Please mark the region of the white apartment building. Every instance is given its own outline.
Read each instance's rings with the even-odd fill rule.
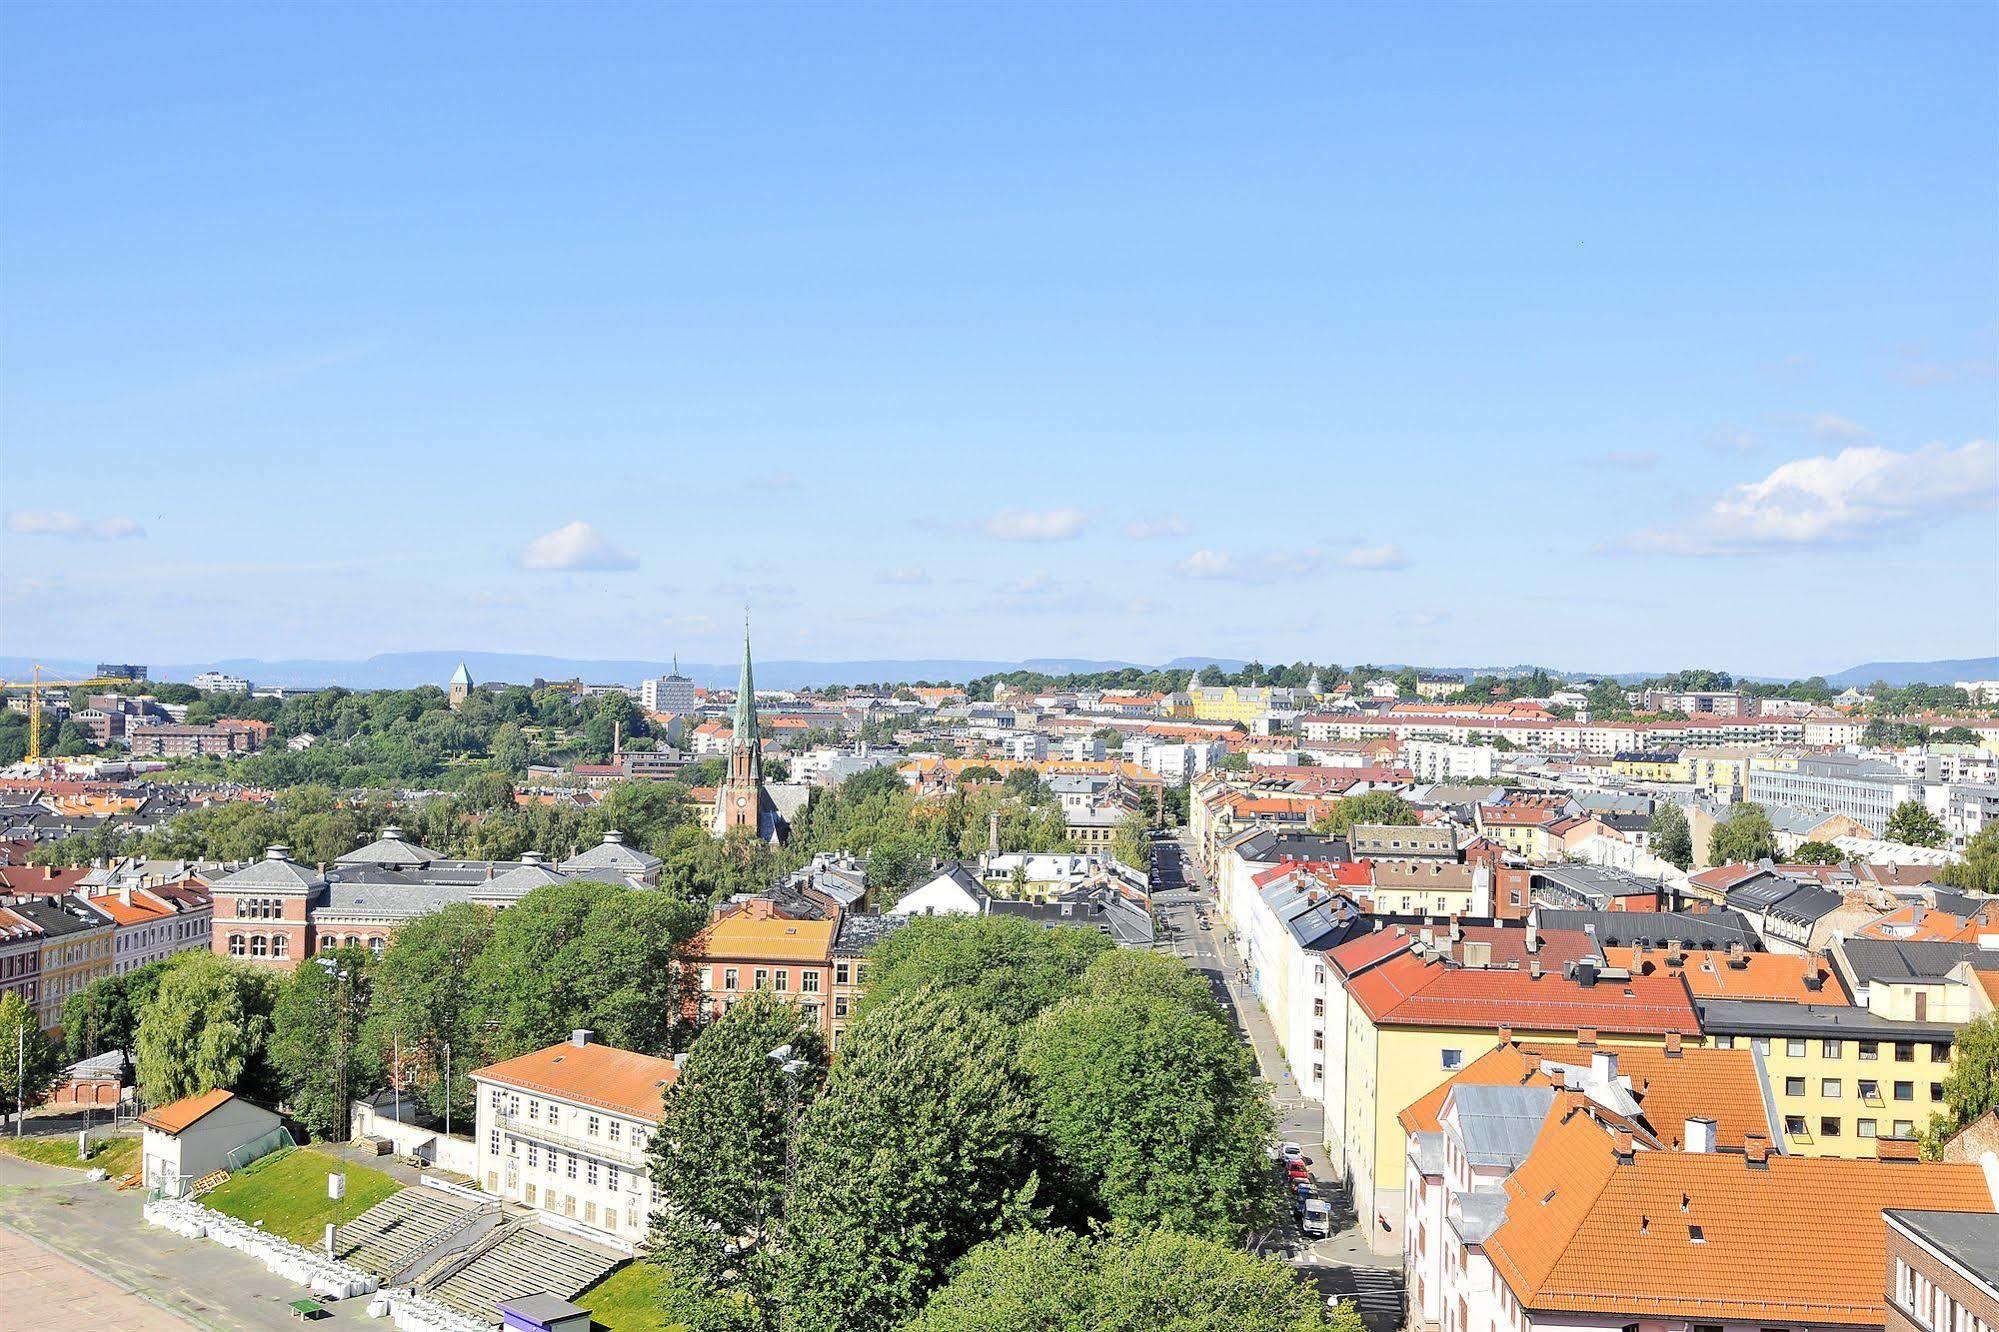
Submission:
[[[653,1201],[646,1148],[662,1114],[663,1093],[679,1074],[675,1062],[594,1043],[588,1031],[576,1031],[567,1042],[479,1069],[470,1074],[476,1090],[477,1183],[488,1193],[593,1228],[627,1245],[643,1239]]]
[[[1780,806],[1828,815],[1845,814],[1878,835],[1884,831],[1894,807],[1906,801],[1924,799],[1924,783],[1901,772],[1893,765],[1849,755],[1798,758],[1794,767],[1781,768],[1751,766],[1746,779],[1746,799],[1767,807]]]
[[[1223,741],[1177,743],[1139,735],[1126,738],[1121,756],[1125,761],[1132,762],[1176,785],[1185,785],[1220,762],[1228,750]]]
[[[1954,682],[1954,687],[1966,692],[1973,706],[1987,706],[1999,704],[1999,680],[1971,680]]]
[[[1047,737],[1037,732],[1014,732],[1003,737],[997,744],[1003,758],[1018,762],[1034,762],[1048,758]]]
[[[252,690],[252,682],[248,679],[217,671],[204,671],[193,676],[190,683],[193,687],[205,692],[236,693],[250,694]]]
[[[1468,780],[1489,780],[1495,775],[1498,752],[1493,746],[1455,744],[1443,741],[1411,739],[1402,743],[1398,751],[1401,765],[1409,769],[1417,782],[1429,783]]]
[[[1946,787],[1946,805],[1941,817],[1948,834],[1947,849],[1962,853],[1971,839],[1988,827],[1999,823],[1999,784],[1959,784]]]

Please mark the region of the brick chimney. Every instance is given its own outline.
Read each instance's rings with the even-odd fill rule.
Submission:
[[[1745,1162],[1750,1169],[1767,1169],[1771,1150],[1771,1143],[1767,1134],[1757,1133],[1745,1134]]]

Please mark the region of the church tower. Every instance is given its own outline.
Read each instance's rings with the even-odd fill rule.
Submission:
[[[451,710],[456,711],[461,710],[469,698],[474,682],[465,663],[461,661],[458,665],[448,684],[448,704]]]
[[[764,836],[764,812],[770,802],[763,786],[762,752],[755,698],[749,633],[746,621],[743,661],[733,717],[733,733],[728,752],[728,771],[717,797],[716,831],[723,834],[745,828],[754,836]]]

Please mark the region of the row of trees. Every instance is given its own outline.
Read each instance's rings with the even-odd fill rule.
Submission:
[[[470,1114],[470,1069],[555,1043],[577,1027],[592,1028],[611,1044],[652,1054],[669,1054],[686,1039],[675,958],[706,917],[704,910],[665,894],[600,883],[568,883],[538,889],[504,912],[459,903],[407,923],[381,954],[342,948],[282,974],[205,953],[186,953],[126,974],[102,978],[66,1001],[62,1020],[72,1060],[115,1048],[129,1053],[143,1101],[155,1105],[220,1086],[288,1106],[317,1136],[335,1135],[344,1123],[344,1098],[387,1085],[397,1086],[435,1113]]]
[[[654,1179],[665,1200],[655,1218],[651,1260],[663,1269],[667,1319],[699,1332],[763,1329],[981,1329],[1019,1326],[1028,1292],[1066,1319],[1027,1326],[1236,1328],[1321,1326],[1315,1300],[1301,1299],[1291,1274],[1240,1253],[1240,1237],[1276,1205],[1263,1150],[1273,1115],[1249,1059],[1200,978],[1170,956],[1116,950],[1094,930],[1042,930],[1007,917],[917,919],[879,946],[859,1014],[830,1068],[817,1033],[799,1027],[796,1009],[763,995],[739,1003],[695,1039],[654,1141]]]

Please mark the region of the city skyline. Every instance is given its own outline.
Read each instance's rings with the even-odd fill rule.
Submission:
[[[1989,241],[1999,99],[1982,59],[1999,31],[1989,6],[1843,10],[1840,24],[1795,24],[1779,9],[1736,14],[1726,43],[1666,9],[1006,13],[954,24],[921,10],[597,10],[584,28],[547,9],[500,8],[472,42],[439,11],[12,8],[0,20],[16,66],[1,99],[9,174],[38,186],[9,200],[0,380],[9,484],[0,508],[0,654],[190,660],[459,649],[725,661],[740,603],[757,602],[769,655],[794,659],[1251,656],[1566,663],[1639,671],[1672,659],[1787,677],[1868,661],[1983,656],[1999,645],[1998,271]]]

